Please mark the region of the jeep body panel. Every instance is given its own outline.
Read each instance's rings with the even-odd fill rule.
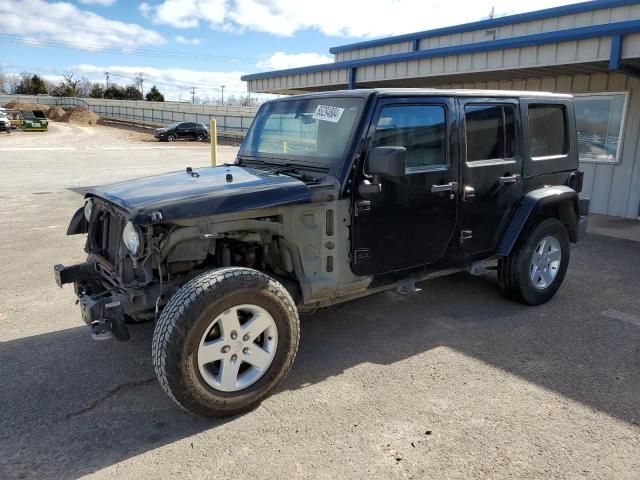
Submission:
[[[447,90],[379,89],[301,95],[273,101],[331,105],[332,98],[351,98],[344,104],[358,105],[342,155],[332,163],[320,155],[300,156],[287,140],[296,130],[284,130],[277,148],[261,157],[253,131],[266,124],[260,113],[289,111],[283,107],[261,107],[246,142],[239,150],[235,165],[180,171],[93,188],[86,194],[109,216],[101,231],[84,218],[83,208],[75,212],[67,234],[89,232],[87,251],[91,267],[57,267],[56,274],[61,283],[74,282],[82,295],[99,298],[99,305],[86,301],[87,318],[94,322],[115,301],[125,315],[162,308],[177,289],[192,277],[216,267],[241,266],[265,271],[288,289],[301,311],[326,306],[398,286],[410,291],[415,282],[467,269],[474,264],[509,255],[522,234],[540,214],[557,216],[567,228],[571,242],[583,237],[586,225],[577,191],[577,148],[571,96],[527,92]],[[499,109],[503,119],[509,117],[514,144],[490,158],[471,158],[467,112],[475,112],[483,122],[484,109]],[[557,156],[533,157],[529,136],[528,107],[534,105],[562,107],[566,127],[564,148]],[[369,152],[381,147],[404,149],[396,158],[405,163],[404,176],[398,168],[386,177],[370,174],[367,167]],[[138,252],[128,252],[120,239],[125,221],[133,222],[143,245]],[[415,108],[416,125],[393,123],[393,112]],[[310,121],[302,125],[311,136],[322,128]],[[436,119],[426,126],[418,121],[426,115]],[[438,158],[433,164],[415,163],[421,158]],[[99,290],[95,288],[96,274],[103,279]],[[117,246],[109,245],[111,232]]]
[[[126,181],[90,189],[87,195],[100,197],[124,209],[134,224],[149,224],[154,222],[150,215],[154,212],[160,212],[162,221],[202,217],[210,215],[262,208],[293,203],[304,203],[310,200],[310,189],[301,181],[289,176],[236,166],[197,169],[189,172],[181,171]]]
[[[574,231],[580,217],[580,201],[576,191],[564,185],[546,187],[531,191],[524,195],[500,242],[496,254],[500,256],[508,256],[521,234],[534,219],[536,214],[549,207],[558,208],[558,216],[567,227],[572,241],[577,241]]]

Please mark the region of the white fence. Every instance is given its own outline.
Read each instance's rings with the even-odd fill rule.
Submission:
[[[211,118],[216,119],[218,131],[222,133],[234,133],[245,134],[250,125],[257,111],[256,107],[197,105],[175,102],[155,102],[66,97],[56,97],[45,95],[32,96],[28,95],[0,95],[0,106],[12,101],[28,103],[37,103],[51,106],[56,105],[63,107],[80,106],[87,107],[103,118],[138,122],[150,125],[164,125],[179,121],[184,121],[201,123],[208,125]]]

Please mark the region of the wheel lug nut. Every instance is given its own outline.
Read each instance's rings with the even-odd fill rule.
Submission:
[[[250,348],[246,347],[245,348],[244,347],[242,351],[243,353],[244,354],[248,354],[250,350],[248,349]]]
[[[230,335],[231,339],[234,340],[237,338],[237,333],[236,331],[232,331]]]
[[[222,347],[221,352],[223,353],[227,353],[229,352],[231,347],[228,345],[226,345]]]
[[[245,334],[243,337],[243,341],[248,341],[250,337],[250,335],[249,334]]]
[[[236,361],[237,357],[237,355],[235,354],[233,355],[232,355],[231,359],[232,361]]]

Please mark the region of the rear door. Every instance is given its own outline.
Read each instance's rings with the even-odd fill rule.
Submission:
[[[181,123],[176,129],[178,137],[182,139],[189,138],[191,138],[192,134],[191,132],[192,128],[191,127],[192,123],[184,122],[186,123]]]
[[[511,216],[511,210],[522,192],[522,146],[520,140],[521,123],[517,99],[464,98],[459,100],[461,115],[464,123],[462,145],[463,161],[462,166],[461,230],[459,239],[463,253],[472,254],[494,250]]]
[[[376,275],[434,263],[441,258],[452,237],[456,224],[458,185],[458,163],[456,133],[457,116],[455,99],[428,97],[424,98],[388,98],[379,102],[369,134],[370,149],[382,146],[401,146],[407,149],[405,176],[396,181],[381,179],[381,192],[366,198],[359,197],[356,189],[354,202],[352,268],[357,275]],[[366,180],[366,165],[363,174]]]

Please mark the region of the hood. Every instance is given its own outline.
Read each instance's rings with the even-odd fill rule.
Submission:
[[[300,180],[281,174],[273,174],[260,170],[235,166],[222,166],[196,169],[191,172],[181,171],[121,182],[93,188],[88,191],[87,197],[96,196],[109,201],[125,209],[134,224],[146,224],[153,223],[150,217],[151,212],[161,211],[163,221],[184,218],[190,218],[298,203],[304,203],[310,200],[310,189]]]

